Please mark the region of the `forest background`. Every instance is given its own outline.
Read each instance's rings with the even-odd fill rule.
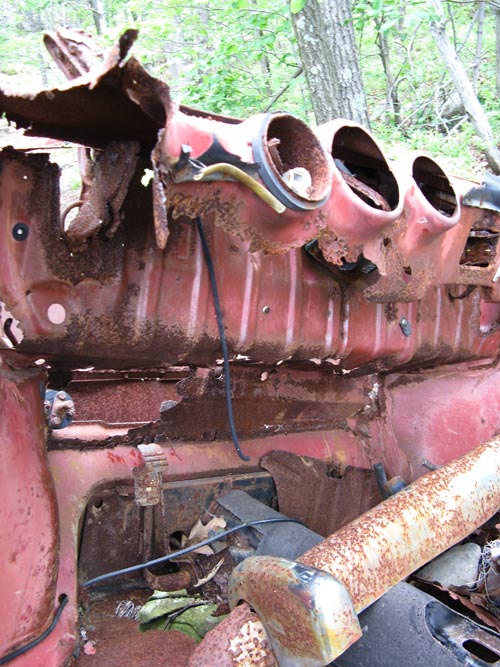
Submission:
[[[169,83],[175,101],[211,111],[244,118],[263,111],[289,111],[312,125],[326,118],[318,118],[318,108],[305,73],[328,64],[341,72],[352,63],[359,65],[367,112],[366,123],[391,157],[397,158],[405,150],[422,150],[435,157],[441,157],[454,174],[480,180],[486,165],[484,142],[478,137],[437,45],[432,30],[438,18],[484,110],[497,144],[500,140],[500,0],[454,0],[438,2],[442,15],[438,17],[432,0],[306,0],[172,0],[26,0],[22,3],[0,2],[0,75],[9,85],[30,90],[62,83],[65,79],[43,48],[43,33],[62,26],[82,29],[96,36],[104,47],[112,45],[124,28],[137,27],[140,35],[133,52],[151,73]],[[319,15],[313,34],[303,30],[304,14],[327,10],[332,18],[328,37],[333,50],[306,65],[304,51],[324,29]],[[333,90],[341,110],[348,95],[341,88]],[[345,63],[334,62],[340,56]]]

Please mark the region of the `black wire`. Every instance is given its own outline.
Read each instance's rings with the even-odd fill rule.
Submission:
[[[97,583],[119,575],[126,574],[166,562],[183,555],[190,553],[195,550],[219,540],[237,531],[253,526],[271,523],[284,522],[291,522],[303,525],[300,521],[287,517],[280,517],[276,518],[272,518],[249,521],[231,528],[206,539],[198,543],[158,558],[139,564],[101,575],[86,581],[81,586],[85,588]]]
[[[197,216],[196,222],[209,275],[213,297],[223,356],[223,364],[225,379],[225,390],[227,411],[232,440],[236,451],[240,458],[246,462],[252,459],[242,452],[236,431],[234,420],[231,391],[231,385],[229,361],[229,357],[224,327],[222,311],[221,311],[215,274],[213,263],[210,250],[200,216]]]
[[[49,627],[39,636],[27,644],[0,658],[0,665],[3,665],[20,656],[27,652],[43,641],[54,629],[58,622],[64,608],[68,601],[68,597],[65,593],[59,596],[59,604],[52,621]]]

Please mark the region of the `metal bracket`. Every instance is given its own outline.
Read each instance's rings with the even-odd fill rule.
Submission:
[[[146,507],[161,504],[162,498],[162,493],[163,473],[168,468],[168,463],[161,447],[156,443],[138,445],[138,448],[143,458],[144,465],[133,468],[133,474],[135,486],[135,500],[137,505]]]
[[[363,634],[350,596],[344,585],[333,576],[320,570],[281,558],[264,556],[246,558],[234,571],[229,582],[229,602],[232,609],[243,599],[256,611],[265,629],[280,667],[324,667],[341,654]]]

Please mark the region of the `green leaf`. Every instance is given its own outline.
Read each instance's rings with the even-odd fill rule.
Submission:
[[[307,0],[291,0],[290,7],[291,12],[292,14],[296,14],[303,10],[306,4]]]
[[[171,630],[176,629],[192,637],[197,641],[201,640],[207,632],[217,625],[225,616],[214,617],[213,613],[217,610],[217,605],[208,603],[200,600],[198,595],[188,596],[185,590],[173,592],[162,592],[156,591],[141,609],[137,617],[140,622],[139,629],[142,632],[155,629]]]
[[[152,620],[169,614],[184,608],[188,604],[194,601],[194,598],[181,596],[179,597],[168,597],[157,599],[152,599],[145,603],[145,604],[138,613],[137,618],[141,623],[147,623]]]

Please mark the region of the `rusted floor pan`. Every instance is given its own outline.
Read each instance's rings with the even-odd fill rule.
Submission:
[[[129,618],[120,618],[115,615],[116,605],[123,599],[131,600],[135,604],[143,604],[149,596],[149,590],[136,593],[127,592],[108,597],[91,603],[81,625],[86,634],[89,642],[94,642],[95,653],[87,656],[82,650],[75,663],[75,667],[114,667],[118,664],[134,667],[186,667],[196,645],[195,639],[175,630],[171,631],[153,630],[143,633],[139,632],[139,623]]]

